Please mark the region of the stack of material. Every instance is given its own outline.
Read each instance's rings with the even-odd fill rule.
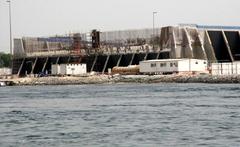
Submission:
[[[130,75],[134,75],[139,74],[139,65],[130,65],[132,66],[122,67],[116,67],[118,66],[113,67],[112,72],[114,74]]]

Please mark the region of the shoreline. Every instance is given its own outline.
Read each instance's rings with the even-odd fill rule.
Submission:
[[[92,76],[87,76],[77,77],[73,76],[57,77],[35,77],[15,78],[10,80],[14,83],[13,84],[12,86],[24,86],[45,85],[75,85],[96,84],[107,84],[128,83],[144,83],[148,84],[153,83],[198,83],[219,84],[223,84],[240,83],[240,75],[223,76],[201,75],[116,75],[112,76],[106,75],[96,75]]]

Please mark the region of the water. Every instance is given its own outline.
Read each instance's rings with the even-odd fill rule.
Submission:
[[[119,146],[129,147],[181,146],[214,146],[218,147],[225,146],[240,146],[240,85],[232,84],[227,85],[223,84],[216,85],[212,84],[117,84],[115,85],[90,85],[68,86],[46,86],[24,87],[0,87],[0,147],[6,147],[10,146],[27,147],[49,146],[58,147],[87,146],[92,147],[97,146],[108,147]]]

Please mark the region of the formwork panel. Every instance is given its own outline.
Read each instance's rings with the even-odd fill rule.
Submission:
[[[158,53],[148,53],[147,60],[153,60],[157,58]]]
[[[139,62],[144,60],[144,58],[146,55],[146,53],[138,53],[140,54],[135,54],[135,56],[133,60],[132,65],[139,65]]]
[[[120,60],[120,65],[118,66],[128,66],[132,58],[132,55],[134,54],[124,54],[122,57],[121,62]]]
[[[231,58],[229,53],[228,50],[227,45],[225,43],[224,38],[222,34],[222,31],[208,31],[209,36],[212,43],[212,45],[214,49],[215,55],[219,63],[220,62],[231,62]]]
[[[240,60],[240,37],[237,31],[226,31],[224,32],[228,41],[232,54],[235,60]]]

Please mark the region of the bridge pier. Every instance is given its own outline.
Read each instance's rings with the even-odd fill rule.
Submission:
[[[34,62],[32,66],[31,73],[32,74],[34,74],[34,70],[37,62],[38,61],[38,57],[36,57]]]

